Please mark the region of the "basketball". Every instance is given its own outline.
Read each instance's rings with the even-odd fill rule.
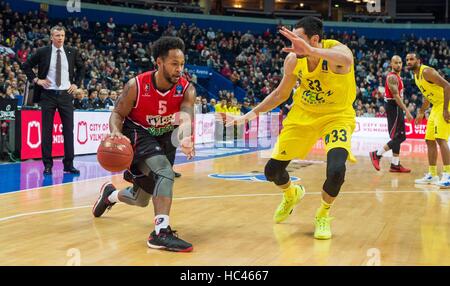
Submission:
[[[112,172],[117,172],[122,171],[128,168],[131,164],[134,154],[133,149],[131,145],[127,139],[114,137],[114,138],[108,137],[102,140],[98,148],[97,155],[97,159],[101,166],[105,169]]]

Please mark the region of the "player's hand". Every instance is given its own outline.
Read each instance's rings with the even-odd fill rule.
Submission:
[[[234,116],[227,114],[225,122],[225,127],[228,127],[236,125],[241,125],[246,123],[250,121],[257,116],[256,115],[252,110],[244,115],[238,116]]]
[[[449,114],[448,110],[444,110],[443,114],[444,120],[448,123],[450,123],[450,112]]]
[[[228,127],[236,125],[241,125],[245,123],[246,119],[245,120],[245,115],[241,116],[239,116],[227,115],[226,118],[225,123],[225,127]]]
[[[422,120],[424,116],[424,113],[421,113],[419,112],[416,117],[415,119],[415,123],[416,125],[420,123]]]
[[[191,160],[195,155],[195,148],[194,143],[191,136],[182,139],[180,143],[180,148],[182,152],[186,155],[188,160]]]
[[[67,91],[70,95],[71,94],[75,91],[76,91],[78,87],[76,86],[78,85],[72,84]]]
[[[43,88],[47,89],[51,86],[51,82],[47,79],[43,80],[39,79],[36,81],[36,85],[37,84],[43,87]]]
[[[117,138],[121,139],[124,138],[130,143],[131,143],[130,139],[121,133],[122,132],[114,131],[116,132],[111,132],[109,135],[109,137],[113,138]]]
[[[297,35],[285,27],[282,27],[279,32],[289,40],[291,41],[292,45],[292,47],[286,47],[282,49],[285,52],[289,53],[291,52],[296,54],[300,56],[307,56],[311,54],[313,50],[313,49],[307,42]]]
[[[409,120],[409,121],[414,119],[414,118],[409,111],[406,111],[406,119]]]

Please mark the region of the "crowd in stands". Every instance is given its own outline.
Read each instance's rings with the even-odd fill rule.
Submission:
[[[221,91],[219,91],[219,101],[217,102],[215,98],[211,98],[208,103],[208,98],[197,96],[195,104],[195,113],[200,114],[214,113],[216,112],[223,113],[227,113],[233,115],[247,114],[254,106],[246,97],[242,103],[241,103],[235,98],[233,92],[224,90]]]
[[[23,14],[12,11],[8,4],[0,3],[0,96],[13,98],[25,92],[26,77],[20,67],[37,49],[49,43],[49,30],[56,23],[66,27],[66,44],[76,47],[80,52],[86,67],[84,83],[74,94],[74,104],[76,109],[110,109],[127,81],[139,73],[154,68],[155,64],[150,49],[152,42],[162,36],[178,36],[184,40],[186,45],[186,63],[209,66],[248,92],[242,103],[238,102],[231,91],[221,91],[215,98],[199,98],[200,113],[217,112],[226,107],[226,112],[243,113],[266,97],[280,83],[285,54],[281,50],[285,44],[279,33],[269,29],[259,34],[236,31],[228,34],[220,30],[202,29],[193,24],[189,25],[183,24],[177,27],[170,22],[163,27],[155,20],[141,25],[125,26],[115,25],[113,17],[106,23],[91,21],[85,17],[60,20],[48,19],[45,13],[36,11]],[[355,70],[357,86],[357,99],[354,104],[358,116],[373,117],[385,117],[385,111],[383,107],[385,78],[390,69],[389,63],[391,55],[398,54],[404,59],[408,51],[417,51],[424,63],[435,68],[448,79],[450,75],[448,40],[431,38],[419,39],[412,35],[406,35],[399,41],[367,39],[354,33],[346,33],[329,29],[325,37],[339,40],[351,48],[355,57]],[[412,73],[403,68],[402,76],[405,86],[405,103],[414,116],[422,101],[421,96],[413,82]],[[288,111],[290,102],[281,106],[281,110]],[[192,81],[196,82],[195,75],[187,75]]]

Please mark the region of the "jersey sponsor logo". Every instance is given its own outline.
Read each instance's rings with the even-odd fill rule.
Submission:
[[[264,174],[262,173],[216,173],[214,174],[209,174],[208,177],[218,179],[230,180],[235,181],[239,181],[260,182],[268,182]],[[292,182],[298,181],[301,179],[299,178],[294,176],[290,176],[290,178]]]
[[[330,90],[326,91],[324,91],[321,83],[319,80],[315,80],[307,79],[307,83],[303,92],[302,96],[302,100],[303,102],[311,105],[322,104],[326,103],[330,104],[332,102],[326,102],[326,98],[332,95],[333,95],[334,92]]]
[[[176,88],[176,94],[175,92],[174,97],[179,97],[183,95],[183,86],[181,85],[177,85]]]
[[[155,127],[163,127],[169,125],[170,125],[174,122],[174,118],[173,114],[171,114],[167,116],[155,115],[157,116],[152,115],[148,115],[146,116],[146,120],[149,124],[150,126]]]
[[[333,95],[333,91],[330,90],[326,92],[320,91],[309,90],[305,90],[302,95],[302,99],[305,103],[313,105],[318,104],[322,104],[326,103],[326,98],[332,95]]]

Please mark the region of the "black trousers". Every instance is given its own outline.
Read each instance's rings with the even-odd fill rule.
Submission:
[[[387,115],[388,125],[388,129],[391,140],[387,144],[394,154],[399,154],[400,150],[400,144],[406,139],[405,128],[405,123],[403,111],[397,104],[394,100],[388,100],[385,105]]]
[[[73,136],[74,122],[74,109],[72,101],[74,97],[65,90],[61,91],[49,90],[43,90],[41,97],[42,123],[42,143],[41,147],[44,166],[49,167],[53,167],[52,150],[52,143],[53,139],[52,132],[55,112],[58,110],[60,115],[63,127],[64,149],[64,157],[63,162],[65,170],[66,169],[73,167],[74,151],[74,140]]]

